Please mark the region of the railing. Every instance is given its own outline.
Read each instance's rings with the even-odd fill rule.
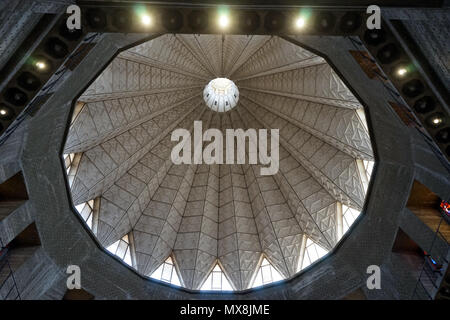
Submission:
[[[15,280],[14,274],[8,259],[9,251],[8,247],[3,247],[2,245],[0,252],[0,300],[21,300],[20,293],[17,287],[17,284]]]
[[[449,263],[447,256],[450,248],[450,244],[440,231],[441,226],[445,216],[442,216],[436,230],[428,252],[432,252],[433,249],[438,238],[446,245],[445,252],[440,259],[442,260],[442,264],[439,263],[432,258],[430,254],[425,254],[424,261],[412,295],[412,299],[418,299],[433,300],[439,288],[438,280],[442,278]]]

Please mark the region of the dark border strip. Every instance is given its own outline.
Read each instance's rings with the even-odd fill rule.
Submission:
[[[291,7],[328,7],[347,8],[351,7],[356,8],[367,7],[370,5],[377,5],[381,7],[419,7],[423,8],[430,7],[439,8],[443,6],[444,0],[380,0],[376,1],[366,0],[342,0],[337,4],[335,0],[280,0],[276,1],[264,0],[227,0],[225,4],[223,0],[193,0],[186,2],[179,0],[154,1],[150,0],[128,0],[106,1],[96,1],[82,0],[78,1],[78,5],[89,6],[130,6],[138,4],[145,5],[161,5],[173,7],[175,6],[192,7],[202,7],[226,5],[233,6],[257,8],[270,7],[284,8]]]

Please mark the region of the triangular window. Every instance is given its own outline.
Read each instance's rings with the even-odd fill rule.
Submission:
[[[233,289],[229,281],[221,268],[218,263],[217,263],[203,284],[200,290],[207,290],[228,291],[232,291]]]
[[[159,280],[178,286],[181,286],[180,280],[175,267],[172,257],[169,256],[164,263],[161,264],[159,268],[154,271],[150,277]]]
[[[132,266],[131,253],[129,238],[128,234],[121,239],[110,245],[107,249],[109,251],[120,258],[121,259],[126,263],[131,266]]]
[[[88,201],[80,204],[76,206],[75,207],[78,212],[91,230],[92,230],[93,226],[94,206],[94,200],[90,200]]]
[[[329,252],[310,239],[308,238],[306,242],[306,245],[303,259],[301,269],[305,268],[328,253]]]
[[[363,163],[366,175],[368,180],[370,180],[373,171],[374,163],[375,162],[368,160],[363,160]]]
[[[82,153],[72,153],[68,154],[64,154],[64,163],[66,171],[67,177],[68,175],[69,186],[72,186],[81,158]]]
[[[256,287],[260,286],[274,282],[279,281],[284,279],[282,275],[276,270],[268,260],[264,257],[259,267],[256,275],[253,281],[253,285],[250,287]]]
[[[360,211],[357,210],[342,204],[343,224],[343,233],[345,234],[360,214]]]

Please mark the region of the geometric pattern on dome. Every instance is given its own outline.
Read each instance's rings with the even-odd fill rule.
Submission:
[[[70,177],[72,198],[75,206],[94,199],[98,202],[95,236],[104,247],[122,248],[119,255],[126,255],[128,263],[144,276],[151,276],[170,256],[176,263],[176,272],[183,287],[199,290],[218,263],[234,291],[250,288],[264,256],[283,279],[291,278],[305,265],[306,241],[309,249],[312,243],[325,252],[332,250],[342,236],[343,217],[342,206],[359,212],[363,209],[368,182],[360,172],[375,160],[361,104],[322,57],[277,36],[205,35],[164,35],[121,52],[79,97],[77,115],[71,123],[63,153],[77,155],[76,168]],[[203,129],[216,128],[223,132],[228,128],[279,128],[279,171],[274,175],[262,176],[259,164],[172,164],[171,151],[175,143],[170,140],[172,131],[179,128],[192,129],[195,120],[203,121]],[[216,112],[205,104],[204,91],[210,81],[217,78],[227,78],[239,87],[239,101],[227,112]]]

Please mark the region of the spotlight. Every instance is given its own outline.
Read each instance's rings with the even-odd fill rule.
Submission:
[[[5,100],[12,104],[16,106],[20,106],[25,104],[28,100],[28,96],[21,90],[17,88],[10,88],[8,89],[7,89],[4,96],[5,96]]]
[[[430,126],[436,128],[437,128],[444,124],[444,115],[441,113],[434,113],[434,114],[430,116],[426,119],[426,123]]]
[[[305,26],[306,22],[306,20],[302,17],[298,17],[295,21],[295,26],[297,29],[301,29]]]
[[[260,23],[260,19],[259,15],[255,12],[251,11],[252,12],[247,12],[243,11],[240,15],[239,19],[240,27],[244,32],[252,32],[256,30],[259,27]]]
[[[56,59],[61,59],[65,57],[68,53],[68,48],[66,44],[62,41],[56,37],[52,37],[46,42],[45,47],[45,52],[52,57]]]
[[[334,15],[328,12],[320,12],[316,18],[316,23],[317,29],[323,32],[328,31],[330,31],[333,27],[335,23],[335,19]]]
[[[230,19],[228,14],[222,13],[220,13],[218,19],[218,24],[221,29],[227,29],[230,24]]]
[[[386,38],[386,35],[384,30],[380,29],[374,29],[372,30],[367,30],[364,35],[364,39],[369,45],[376,46],[384,42]]]
[[[407,69],[403,68],[401,68],[397,70],[397,74],[400,76],[402,76],[406,74],[407,73]]]
[[[399,79],[403,79],[411,75],[416,70],[414,65],[412,63],[404,62],[400,62],[391,70],[393,70],[392,73],[395,78]]]
[[[381,48],[378,52],[377,54],[377,58],[379,59],[381,63],[385,64],[389,64],[395,61],[400,55],[400,53],[398,47],[393,43],[389,43]]]
[[[141,17],[141,23],[145,26],[150,26],[152,22],[152,17],[147,14],[143,14]]]
[[[130,11],[122,9],[118,9],[114,11],[113,15],[113,19],[112,23],[117,29],[122,30],[129,28],[131,24],[132,19],[130,15]]]
[[[66,39],[70,41],[75,41],[79,39],[83,34],[83,33],[81,29],[68,29],[65,22],[63,23],[62,23],[59,30],[59,34]]]
[[[424,90],[424,86],[421,81],[417,79],[415,79],[408,81],[402,88],[402,92],[407,96],[411,98],[413,98],[421,94]]]
[[[266,29],[270,32],[277,32],[281,31],[284,27],[286,19],[285,18],[284,14],[278,11],[270,11],[265,17],[264,25]]]
[[[418,113],[423,114],[430,112],[435,109],[435,103],[434,99],[430,96],[424,96],[416,101],[413,107]]]
[[[89,9],[87,13],[87,18],[89,25],[93,28],[104,28],[107,24],[107,19],[106,14],[100,9],[96,8],[94,9]]]
[[[189,13],[188,18],[188,23],[191,29],[195,32],[199,32],[205,29],[208,25],[208,18],[207,14],[203,11],[199,10],[194,10]]]
[[[438,117],[432,119],[432,123],[436,126],[437,126],[442,123],[442,118],[436,118]]]
[[[167,10],[163,12],[162,18],[162,22],[165,28],[170,31],[176,31],[180,29],[182,27],[183,23],[183,17],[181,13],[177,10]]]
[[[402,67],[401,67],[397,69],[396,72],[396,73],[398,77],[402,77],[409,71],[406,68]]]
[[[438,131],[436,135],[435,134],[436,140],[440,143],[446,143],[450,142],[450,127],[446,127]]]
[[[52,66],[48,59],[42,56],[31,57],[28,63],[32,70],[31,71],[43,74],[47,73],[51,68]]]
[[[38,70],[42,70],[42,71],[46,69],[47,67],[47,65],[42,61],[37,61],[35,64],[35,65]]]
[[[0,107],[0,120],[8,120],[12,119],[14,115],[14,111],[10,108],[3,104],[1,104]]]
[[[362,22],[362,20],[361,15],[355,12],[349,12],[343,15],[340,25],[341,30],[347,33],[349,33],[353,32],[359,28]]]
[[[32,74],[28,72],[22,72],[17,79],[17,83],[23,88],[29,91],[34,91],[38,89],[41,85],[41,83],[37,77]]]

